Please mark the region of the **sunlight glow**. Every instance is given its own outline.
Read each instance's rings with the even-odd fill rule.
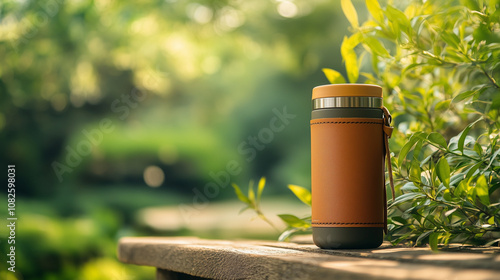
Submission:
[[[288,18],[292,18],[298,15],[298,9],[297,7],[293,2],[289,1],[283,1],[278,4],[277,10],[279,14],[283,17]]]

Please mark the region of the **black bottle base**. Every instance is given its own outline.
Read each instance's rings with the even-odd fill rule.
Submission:
[[[312,227],[313,235],[313,242],[319,247],[323,249],[366,249],[379,247],[383,241],[383,228],[375,227]]]

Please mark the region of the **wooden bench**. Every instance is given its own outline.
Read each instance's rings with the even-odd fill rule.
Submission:
[[[394,247],[384,243],[380,248],[357,250],[322,250],[309,242],[299,243],[247,240],[230,241],[226,240],[210,240],[191,237],[127,237],[120,240],[118,248],[118,257],[120,261],[131,264],[157,267],[157,280],[177,279],[342,279],[500,279],[500,248],[463,247],[459,246],[451,247],[446,251],[435,253],[426,248],[414,248]]]

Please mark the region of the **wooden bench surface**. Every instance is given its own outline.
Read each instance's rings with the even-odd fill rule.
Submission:
[[[338,250],[322,250],[311,244],[254,240],[210,240],[191,237],[127,237],[120,240],[118,250],[118,257],[120,261],[131,264],[158,267],[158,279],[201,279],[192,276],[216,279],[467,279],[500,279],[500,248],[455,247],[443,252],[434,253],[427,248],[413,248],[393,247],[385,243],[378,249]]]

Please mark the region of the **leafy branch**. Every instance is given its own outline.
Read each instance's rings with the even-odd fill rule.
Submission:
[[[253,189],[253,181],[250,181],[248,189],[248,195],[244,195],[240,188],[234,182],[232,185],[237,196],[240,201],[247,205],[239,212],[241,213],[249,209],[253,210],[258,215],[256,216],[267,223],[277,231],[279,232],[278,228],[265,216],[260,206],[261,195],[265,187],[266,181],[265,177],[262,177],[259,181],[257,189],[257,196]],[[279,237],[280,241],[288,240],[291,235],[299,233],[308,233],[311,227],[311,217],[300,218],[290,214],[281,214],[277,216],[288,226]],[[302,187],[294,185],[289,185],[288,187],[296,196],[300,200],[307,205],[311,207],[311,195],[310,191]]]
[[[452,242],[487,245],[500,244],[500,88],[498,82],[500,70],[500,28],[498,24],[500,17],[498,1],[465,1],[458,5],[452,1],[445,2],[437,0],[416,0],[405,2],[403,11],[389,3],[382,7],[377,0],[366,0],[366,7],[372,17],[360,24],[355,7],[350,0],[341,0],[341,7],[352,28],[350,36],[345,36],[341,46],[341,54],[345,65],[346,79],[339,70],[324,68],[323,72],[330,83],[360,82],[379,84],[384,88],[384,105],[393,112],[395,130],[390,145],[391,150],[396,152],[393,168],[398,196],[389,204],[387,240],[395,244],[404,243],[412,245],[428,244],[435,250]],[[310,216],[302,219],[288,217],[286,237],[301,229],[310,229]],[[299,194],[291,188],[303,203],[309,201]],[[371,63],[362,62],[368,59]]]
[[[237,196],[240,201],[246,204],[246,207],[242,208],[239,213],[241,213],[249,209],[253,210],[257,215],[257,217],[261,219],[267,223],[272,227],[279,233],[279,230],[270,220],[266,218],[261,209],[260,204],[261,197],[266,183],[265,177],[262,177],[259,181],[257,188],[257,194],[256,196],[253,187],[253,181],[250,181],[248,188],[248,195],[244,195],[240,188],[234,183],[231,184]]]

